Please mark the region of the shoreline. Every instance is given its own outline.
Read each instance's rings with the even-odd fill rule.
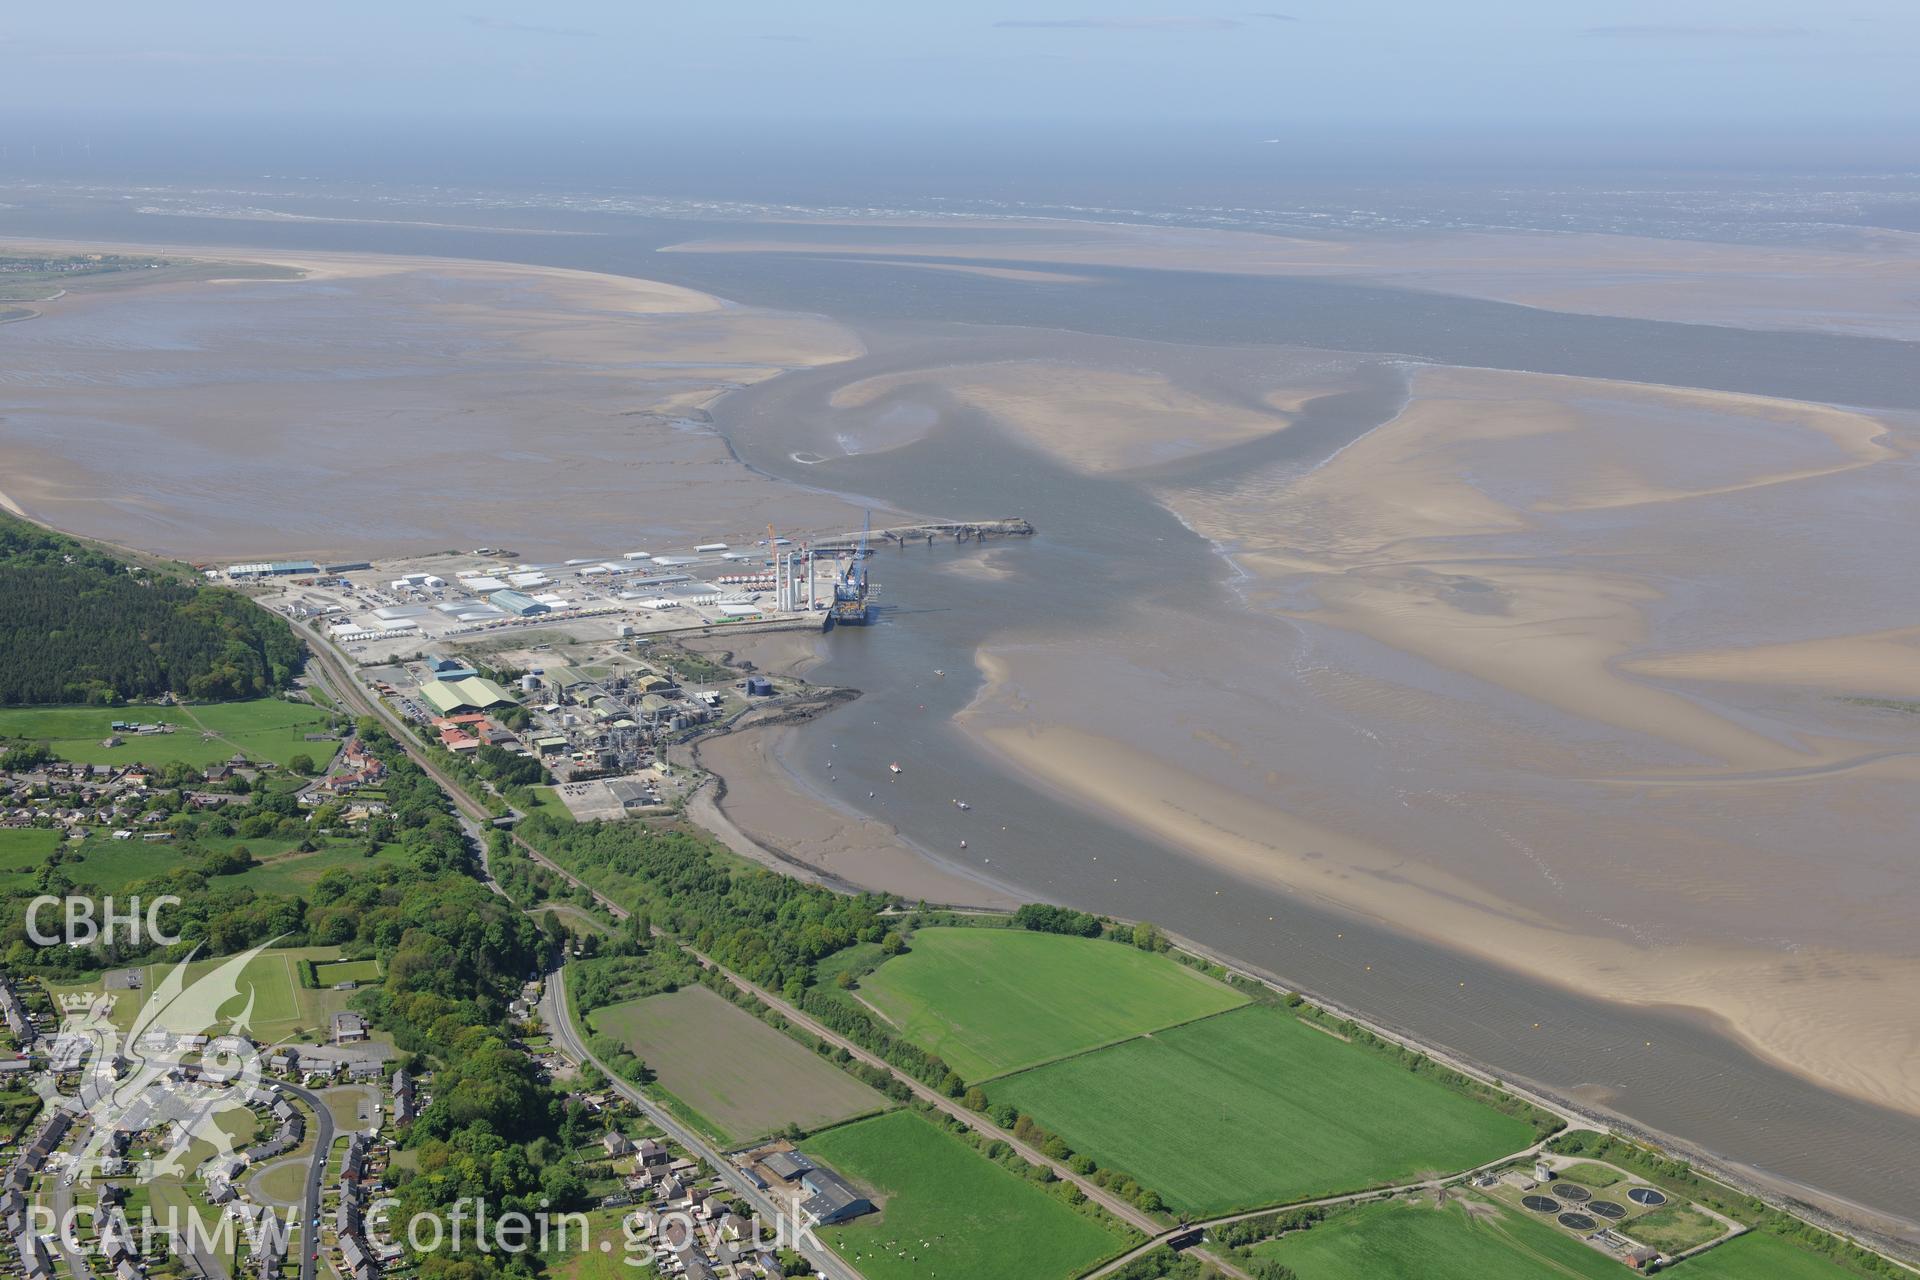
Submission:
[[[725,738],[757,738],[762,741],[754,751],[729,762],[736,772],[765,774],[776,779],[781,775],[791,779],[791,772],[781,765],[772,743],[767,741],[780,733],[778,725],[744,726],[740,731],[717,736],[716,741]],[[260,260],[285,260],[296,258],[306,261],[326,257],[362,258],[375,257],[394,263],[392,270],[405,270],[408,263],[443,265],[461,265],[469,261],[461,259],[413,259],[384,255],[332,255],[317,253],[297,253],[289,255],[246,253],[246,258]],[[893,844],[902,864],[919,864],[924,869],[937,867],[937,858],[899,838],[897,833],[890,833]],[[742,840],[765,852],[772,852],[739,826],[723,805],[725,793],[712,797],[713,815],[724,820]],[[531,267],[516,268],[509,264],[484,263],[480,265],[511,271],[525,271],[538,275],[561,274],[577,274],[622,282],[630,278],[606,276],[594,272],[571,273]],[[813,866],[802,855],[783,850],[773,854],[779,861],[790,864],[776,867],[783,873],[792,874],[794,865]],[[820,796],[803,787],[791,791],[803,801],[824,809],[832,809]],[[26,519],[42,523],[19,508],[10,498],[0,495],[6,506]],[[745,734],[744,728],[761,727],[763,732],[753,735]],[[784,486],[791,486],[793,482],[777,477],[769,477]],[[1242,962],[1231,961],[1232,966],[1254,972]],[[646,281],[633,280],[636,288],[646,288]],[[1336,1002],[1326,1002],[1331,1008],[1340,1008]],[[716,776],[725,779],[725,774],[716,770]],[[277,281],[260,281],[259,283],[285,283]],[[1004,754],[996,752],[997,758],[1004,759]],[[1822,1081],[1823,1088],[1834,1087]],[[1674,1140],[1675,1145],[1684,1146],[1680,1141]],[[735,803],[745,803],[737,798]],[[750,784],[742,782],[742,788]],[[822,838],[830,841],[831,836]]]
[[[1296,894],[1333,910],[1576,994],[1623,1006],[1699,1017],[1752,1056],[1831,1093],[1908,1114],[1920,1114],[1908,1050],[1884,1039],[1868,1054],[1860,1039],[1818,1019],[1835,1006],[1819,975],[1858,997],[1858,972],[1871,968],[1891,1001],[1920,982],[1920,967],[1900,957],[1805,951],[1786,954],[1718,946],[1675,946],[1651,950],[1623,940],[1582,934],[1443,872],[1409,870],[1405,858],[1250,801],[1124,745],[1065,725],[1003,724],[1004,717],[975,709],[1005,684],[1004,668],[993,654],[981,654],[982,692],[955,724],[976,747],[1082,811],[1097,813],[1204,865],[1252,883]],[[1187,797],[1185,807],[1130,788],[1121,781],[1150,769],[1169,782],[1163,790]],[[1565,971],[1590,975],[1585,987],[1557,976]],[[1301,856],[1295,847],[1325,852]]]
[[[1268,985],[1299,994],[1330,1013],[1353,1022],[1376,1035],[1427,1055],[1438,1063],[1498,1087],[1581,1125],[1624,1135],[1680,1157],[1727,1184],[1863,1245],[1897,1258],[1914,1255],[1914,1243],[1901,1237],[1902,1229],[1920,1234],[1920,1220],[1909,1220],[1710,1151],[1679,1136],[1642,1123],[1603,1104],[1581,1099],[1533,1078],[1499,1070],[1403,1026],[1378,1020],[1295,980],[1181,934],[1166,933],[1176,947]],[[742,831],[716,802],[688,804],[687,818],[735,851],[779,873],[792,875],[844,892],[874,891],[912,901],[917,895],[882,876],[866,881],[848,881],[788,849]],[[696,796],[718,802],[730,787],[742,784],[741,770],[787,774],[770,752],[732,763],[734,776],[723,773],[696,750],[695,758],[719,785],[702,787]],[[1007,904],[927,900],[930,906],[999,915],[1007,913],[1023,896]],[[734,736],[778,731],[776,720],[730,727],[698,742],[697,748]],[[902,839],[898,846],[909,858],[931,863],[931,859]],[[832,808],[809,788],[796,787],[794,791],[817,805]],[[856,696],[821,705],[820,714],[851,703]],[[1714,1019],[1709,1012],[1682,1006],[1683,1014]]]

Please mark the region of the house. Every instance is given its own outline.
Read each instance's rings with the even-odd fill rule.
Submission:
[[[1624,1259],[1629,1266],[1639,1270],[1650,1270],[1658,1261],[1661,1255],[1658,1250],[1645,1246],[1636,1246],[1624,1253]]]
[[[351,1011],[340,1011],[333,1015],[331,1023],[333,1041],[337,1044],[342,1044],[367,1040],[368,1032],[364,1018],[358,1013]]]
[[[366,1139],[364,1135],[357,1133],[350,1135],[343,1159],[341,1171],[341,1183],[357,1183],[363,1179],[366,1173]]]
[[[608,1132],[603,1136],[602,1144],[609,1157],[618,1157],[633,1153],[635,1149],[633,1143],[625,1136],[617,1132]]]

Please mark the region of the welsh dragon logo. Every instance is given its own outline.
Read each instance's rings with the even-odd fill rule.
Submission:
[[[232,1138],[218,1119],[261,1098],[261,1056],[247,1037],[255,996],[249,983],[241,1012],[228,1019],[219,1012],[241,996],[241,974],[269,942],[234,957],[189,984],[187,972],[196,952],[171,967],[146,1000],[123,1038],[109,1019],[116,1000],[112,994],[62,997],[63,1022],[51,1048],[54,1062],[81,1077],[77,1093],[59,1093],[53,1072],[44,1073],[36,1087],[50,1107],[67,1111],[84,1137],[74,1150],[76,1176],[88,1182],[108,1173],[125,1173],[143,1180],[159,1176],[182,1176],[207,1160],[222,1161],[236,1154]],[[127,1159],[134,1136],[149,1133],[148,1154],[136,1160]],[[185,1060],[197,1056],[197,1068]]]

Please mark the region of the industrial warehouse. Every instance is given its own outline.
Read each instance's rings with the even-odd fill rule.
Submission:
[[[747,626],[834,628],[867,624],[877,589],[868,579],[867,561],[876,545],[908,545],[940,538],[966,541],[1034,532],[1024,519],[866,529],[799,542],[773,532],[744,549],[719,541],[696,544],[684,552],[639,550],[546,563],[515,562],[496,548],[388,562],[323,565],[313,560],[238,563],[204,572],[252,588],[269,607],[312,627],[361,664],[391,661],[435,643],[465,644],[504,632],[564,623],[572,636],[614,638]]]

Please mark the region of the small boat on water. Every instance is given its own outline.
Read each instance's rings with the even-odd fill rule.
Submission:
[[[935,676],[943,678],[946,673],[941,669],[935,669],[933,673]]]
[[[967,841],[963,839],[959,843],[959,847],[962,849],[966,849],[968,846]]]
[[[972,809],[971,804],[962,800],[955,798],[952,803],[959,809],[965,811]]]
[[[890,772],[897,775],[902,772],[901,766],[896,762],[890,763],[888,767]]]

